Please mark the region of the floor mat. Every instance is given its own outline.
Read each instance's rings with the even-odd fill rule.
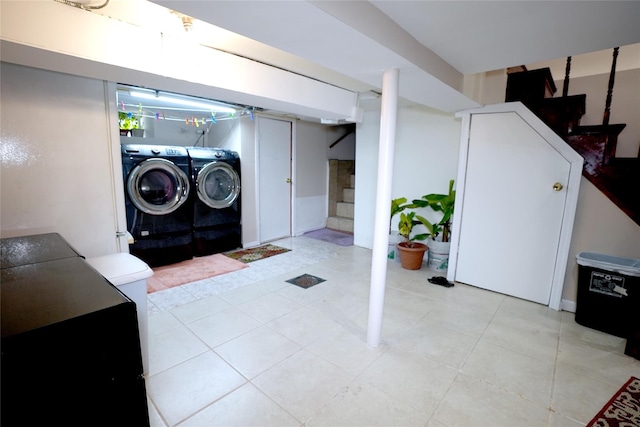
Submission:
[[[334,230],[326,228],[323,229],[317,230],[305,233],[304,232],[304,236],[324,241],[338,245],[343,246],[352,246],[354,238],[352,234],[347,233]]]
[[[312,275],[307,274],[303,274],[303,275],[290,279],[285,282],[287,282],[306,289],[316,285],[325,281],[326,280]]]
[[[587,427],[599,427],[603,426],[614,427],[618,426],[631,427],[640,427],[640,378],[631,377],[627,383],[621,387],[611,399],[587,425]]]
[[[243,263],[220,254],[215,254],[208,256],[200,257],[174,264],[153,268],[154,275],[147,279],[147,292],[150,293],[171,288],[177,286],[235,271],[249,267]]]
[[[284,248],[269,244],[262,246],[246,249],[228,252],[224,253],[226,256],[244,263],[248,263],[290,251],[290,249]]]

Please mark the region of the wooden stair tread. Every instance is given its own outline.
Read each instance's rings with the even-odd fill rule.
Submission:
[[[567,96],[570,56],[568,60],[563,97],[552,97],[556,90],[549,68],[510,73],[508,76],[505,102],[520,101],[525,105],[584,158],[583,175],[635,222],[640,226],[640,158],[615,158],[618,135],[625,129],[626,124],[609,124],[609,111],[617,51],[615,47],[603,124],[599,125],[581,125],[580,121],[586,110],[586,94]]]
[[[602,166],[596,170],[594,174],[585,174],[583,175],[606,195],[635,222],[640,225],[640,158],[617,158],[609,164]]]
[[[579,127],[580,121],[586,110],[586,95],[582,94],[563,97],[545,98],[539,101],[534,105],[528,106],[535,114],[557,133],[561,136],[572,133],[575,128]]]
[[[609,124],[607,125],[580,125],[576,127],[570,135],[589,135],[600,134],[619,135],[626,126],[626,124]]]

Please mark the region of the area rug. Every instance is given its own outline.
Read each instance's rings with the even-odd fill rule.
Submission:
[[[224,253],[226,256],[244,263],[248,263],[263,259],[290,251],[290,249],[284,248],[269,244],[257,247]]]
[[[200,257],[174,264],[153,268],[153,276],[147,279],[147,292],[151,293],[223,274],[249,267],[245,264],[235,260],[221,254],[215,254],[207,256]]]
[[[623,386],[587,425],[587,427],[640,427],[640,379],[632,376],[629,381]]]
[[[326,280],[309,274],[304,274],[297,277],[285,281],[287,282],[303,288],[307,289],[317,284],[321,283]]]
[[[352,234],[347,233],[334,230],[326,228],[309,232],[305,233],[304,232],[304,236],[324,241],[338,245],[343,246],[352,246],[354,238]]]

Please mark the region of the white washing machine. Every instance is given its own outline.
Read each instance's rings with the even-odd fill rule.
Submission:
[[[153,271],[146,263],[132,255],[125,253],[118,253],[114,254],[91,258],[87,258],[86,262],[90,265],[112,284],[136,304],[141,349],[144,374],[148,373],[149,364],[148,345],[148,325],[147,302],[147,279],[153,275]]]

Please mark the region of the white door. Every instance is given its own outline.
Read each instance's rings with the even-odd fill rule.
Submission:
[[[259,210],[259,238],[261,242],[266,242],[291,235],[291,180],[292,126],[290,121],[277,120],[260,117],[257,124],[258,138],[258,153],[259,163],[258,178]]]
[[[495,114],[475,114],[471,116],[468,154],[463,196],[455,280],[491,290],[548,305],[555,271],[571,164],[535,130],[515,113]]]

